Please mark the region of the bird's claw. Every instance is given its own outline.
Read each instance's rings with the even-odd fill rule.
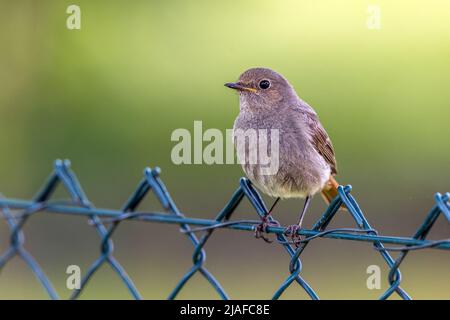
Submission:
[[[268,238],[263,234],[266,233],[267,227],[274,226],[279,226],[279,223],[275,220],[269,220],[269,215],[267,215],[262,218],[262,222],[258,225],[256,226],[255,231],[255,238],[259,239],[263,239],[266,243],[272,243],[273,241]]]
[[[290,242],[296,246],[298,248],[304,238],[303,236],[298,234],[298,230],[302,228],[297,224],[294,225],[291,225],[287,226],[284,232],[285,237],[286,236],[289,236],[290,240]]]

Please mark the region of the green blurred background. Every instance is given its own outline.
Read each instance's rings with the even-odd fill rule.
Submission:
[[[243,173],[238,165],[173,165],[169,154],[175,143],[170,141],[171,132],[177,128],[193,129],[193,120],[202,120],[204,128],[230,129],[238,111],[237,96],[222,86],[224,82],[233,81],[248,67],[268,66],[285,75],[296,88],[300,96],[315,108],[334,143],[340,172],[338,177],[341,184],[353,184],[353,193],[373,227],[383,234],[409,236],[416,230],[433,204],[433,193],[449,191],[450,135],[450,3],[446,1],[364,1],[360,0],[222,1],[12,1],[0,0],[0,191],[7,197],[29,199],[45,180],[55,158],[69,158],[89,197],[98,207],[119,208],[138,183],[145,166],[161,166],[163,179],[180,209],[189,216],[212,218],[228,200]],[[132,277],[145,299],[165,298],[191,264],[192,247],[175,225],[125,222],[114,235],[115,255]],[[288,257],[278,244],[267,245],[245,232],[218,230],[207,244],[207,267],[218,279],[232,298],[269,298],[288,274]],[[387,270],[381,257],[366,243],[317,239],[304,252],[302,275],[322,298],[377,298],[387,287]],[[65,270],[68,264],[78,264],[83,272],[99,254],[99,238],[84,218],[39,213],[26,224],[26,246],[45,270],[62,297],[71,294],[65,287]],[[404,288],[415,298],[450,298],[449,253],[436,250],[426,250],[410,254],[402,266]],[[0,298],[47,298],[44,292],[22,261],[15,259],[1,271]],[[90,282],[82,298],[129,298],[128,292],[109,268],[105,266]],[[180,298],[215,298],[214,292],[202,277],[196,276],[181,293]],[[274,215],[284,224],[293,224],[302,205],[302,200],[288,200],[280,204]],[[366,267],[373,264],[381,265],[383,279],[381,290],[367,290],[366,285]],[[81,30],[68,30],[66,9],[71,3],[81,6]],[[369,30],[366,25],[368,4],[378,4],[381,9],[381,30]],[[305,227],[311,226],[325,207],[317,196],[305,220]],[[440,218],[430,236],[437,239],[448,237],[450,225]],[[9,233],[3,221],[0,225],[0,251],[5,251],[9,243]],[[283,297],[300,300],[307,296],[294,284]],[[331,227],[354,226],[346,213],[342,212]],[[245,203],[234,218],[255,219],[255,214]],[[150,196],[141,209],[160,209]]]

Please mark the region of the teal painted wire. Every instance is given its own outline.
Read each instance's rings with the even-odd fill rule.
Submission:
[[[248,199],[260,218],[267,214],[267,208],[258,192],[253,188],[249,180],[242,178],[239,186],[229,201],[213,220],[187,217],[179,211],[159,176],[160,168],[145,168],[143,178],[135,191],[120,210],[115,210],[95,208],[89,201],[70,166],[69,160],[56,160],[54,170],[42,188],[31,201],[0,198],[0,210],[11,231],[9,248],[0,257],[0,270],[16,255],[23,259],[52,299],[59,298],[50,281],[33,257],[23,247],[24,242],[23,227],[30,217],[39,212],[51,212],[59,214],[69,214],[89,218],[101,238],[101,255],[90,267],[82,280],[80,289],[73,292],[72,298],[77,298],[92,277],[106,262],[125,284],[133,298],[140,299],[141,297],[135,285],[119,262],[112,256],[113,250],[112,235],[122,221],[131,220],[175,224],[179,225],[194,246],[192,258],[193,265],[180,280],[170,294],[168,299],[174,299],[194,274],[199,273],[206,279],[222,299],[229,299],[221,285],[205,267],[206,255],[204,246],[217,228],[254,232],[258,220],[246,220],[230,221],[232,214],[244,198]],[[300,276],[302,268],[301,255],[310,241],[319,237],[344,240],[372,242],[375,249],[379,251],[390,269],[388,280],[390,286],[379,299],[388,299],[395,291],[402,299],[412,299],[400,286],[401,278],[400,265],[410,251],[431,248],[445,250],[450,250],[450,239],[434,240],[426,240],[427,235],[441,214],[450,222],[450,193],[435,195],[435,205],[412,238],[380,236],[369,224],[356,201],[350,193],[351,186],[339,186],[338,191],[339,195],[332,201],[327,209],[313,226],[311,230],[299,229],[297,235],[307,236],[296,246],[288,242],[284,234],[285,229],[270,217],[271,224],[266,229],[267,234],[275,234],[278,241],[285,249],[290,256],[289,275],[271,297],[278,300],[292,283],[297,282],[311,299],[320,299],[312,287]],[[341,206],[345,206],[359,228],[348,228],[326,229]],[[136,208],[149,191],[153,192],[167,213],[154,213],[136,212]],[[49,200],[58,184],[62,184],[72,198],[68,201]],[[402,251],[395,261],[388,251]],[[18,214],[9,213],[10,208],[24,210]],[[400,245],[396,247],[385,247],[384,244]],[[197,232],[203,233],[200,238],[195,237]],[[198,228],[191,228],[192,224]],[[108,223],[112,224],[107,228]]]

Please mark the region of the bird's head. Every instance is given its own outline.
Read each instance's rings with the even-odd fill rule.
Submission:
[[[241,108],[249,108],[250,110],[263,109],[272,109],[277,108],[284,104],[288,104],[293,100],[299,99],[298,98],[293,88],[283,76],[273,70],[266,68],[251,68],[241,74],[237,82],[226,83],[225,86],[239,92]]]

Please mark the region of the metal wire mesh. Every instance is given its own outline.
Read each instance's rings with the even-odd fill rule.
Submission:
[[[31,201],[4,198],[0,199],[0,210],[10,230],[10,245],[0,257],[0,271],[15,255],[23,260],[36,277],[51,299],[60,298],[51,282],[32,255],[25,249],[23,227],[30,217],[42,211],[73,215],[88,218],[99,235],[101,243],[100,255],[91,265],[81,281],[80,289],[74,290],[71,299],[76,299],[102,265],[108,264],[122,281],[134,299],[142,298],[137,288],[122,266],[114,257],[112,236],[124,220],[137,220],[145,222],[178,224],[194,247],[192,266],[179,281],[167,298],[174,300],[194,274],[199,273],[206,279],[221,299],[230,299],[221,285],[205,266],[206,253],[204,247],[217,228],[225,228],[255,232],[255,226],[259,221],[249,220],[230,221],[231,216],[244,198],[248,199],[258,215],[262,218],[267,212],[267,207],[258,193],[247,179],[241,178],[239,185],[229,201],[214,219],[204,219],[185,217],[178,209],[161,179],[159,168],[146,168],[142,179],[134,192],[120,210],[100,209],[94,207],[88,199],[70,165],[68,160],[57,160],[54,165],[54,169],[46,183]],[[386,299],[395,293],[402,299],[411,299],[408,293],[400,287],[401,279],[400,265],[411,250],[430,248],[450,250],[450,239],[433,241],[425,239],[441,213],[450,223],[450,193],[443,195],[437,193],[434,198],[435,203],[422,224],[411,238],[401,237],[381,236],[372,228],[351,193],[351,186],[339,186],[339,194],[332,202],[310,230],[301,229],[297,233],[305,237],[300,244],[294,245],[285,237],[285,229],[274,222],[265,231],[275,234],[278,241],[290,257],[289,275],[273,295],[272,299],[278,299],[295,282],[306,292],[311,299],[319,299],[318,293],[301,277],[302,265],[300,257],[309,242],[318,237],[355,241],[371,242],[381,255],[390,270],[388,278],[389,288],[378,298]],[[326,229],[342,205],[356,222],[357,228]],[[136,208],[151,190],[166,212],[137,212]],[[50,200],[58,184],[62,184],[71,197],[71,201],[62,201]],[[395,260],[388,251],[400,251]],[[398,247],[385,247],[384,244],[394,244]],[[197,233],[202,233],[198,238]]]

